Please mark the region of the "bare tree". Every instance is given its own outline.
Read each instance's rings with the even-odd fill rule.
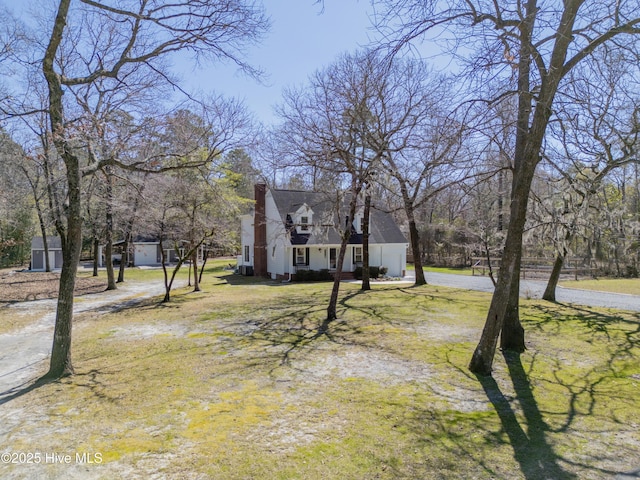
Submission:
[[[259,73],[243,60],[244,47],[259,40],[268,24],[259,5],[251,0],[234,2],[182,0],[168,4],[152,3],[145,0],[127,0],[116,5],[109,5],[91,0],[60,0],[50,24],[51,29],[42,54],[42,71],[47,87],[47,109],[50,120],[53,143],[65,166],[67,186],[64,223],[61,227],[63,250],[63,264],[51,362],[47,377],[55,378],[73,373],[71,358],[71,332],[73,305],[73,293],[82,240],[82,176],[110,165],[132,168],[131,164],[122,165],[117,158],[92,159],[88,162],[85,149],[83,154],[74,139],[75,126],[67,112],[69,105],[65,91],[74,91],[101,81],[111,82],[115,86],[126,82],[127,77],[134,72],[143,70],[159,72],[164,81],[177,85],[168,73],[166,59],[177,52],[191,53],[197,60],[229,60],[251,74]],[[148,161],[141,166],[150,166]]]
[[[347,247],[353,231],[353,225],[360,195],[380,164],[383,151],[380,147],[382,140],[378,138],[376,143],[372,142],[380,118],[376,117],[376,107],[377,95],[386,66],[380,57],[370,52],[362,52],[352,55],[345,54],[324,70],[313,75],[307,88],[285,92],[285,105],[278,111],[283,121],[280,137],[284,159],[290,161],[289,165],[305,169],[312,175],[314,185],[318,185],[317,181],[321,176],[325,191],[331,185],[335,185],[336,213],[341,241],[334,281],[327,311],[326,322],[321,329],[326,329],[329,323],[337,318],[337,305],[341,276]]]
[[[509,95],[515,95],[518,100],[513,182],[510,218],[500,272],[481,338],[470,363],[470,370],[483,375],[490,374],[497,341],[501,334],[501,347],[521,351],[524,347],[524,331],[520,325],[518,305],[520,261],[522,254],[522,238],[526,220],[529,194],[535,170],[540,160],[547,127],[552,116],[558,89],[563,90],[568,73],[605,44],[625,52],[631,61],[638,59],[638,48],[632,36],[640,32],[636,2],[627,1],[593,4],[584,0],[567,0],[561,5],[540,3],[535,0],[520,4],[480,0],[455,2],[379,0],[375,2],[388,8],[384,28],[389,28],[399,40],[395,47],[406,44],[420,37],[441,35],[441,40],[452,41],[454,55],[468,58],[466,77],[476,82],[478,93],[486,93],[486,100],[491,101]],[[473,46],[464,50],[458,49],[458,45]]]
[[[546,216],[552,223],[554,232],[561,234],[554,240],[558,247],[553,269],[543,296],[546,300],[555,301],[555,291],[568,249],[569,243],[578,235],[586,235],[605,219],[594,220],[593,211],[606,212],[606,180],[617,172],[622,172],[630,164],[640,162],[637,152],[640,118],[640,98],[637,93],[637,65],[627,64],[621,56],[607,47],[599,50],[569,73],[567,87],[561,92],[556,121],[550,127],[549,132],[554,141],[550,141],[544,155],[546,164],[551,166],[553,174],[564,187],[565,192],[559,199],[562,203],[554,210],[554,201],[538,202],[541,206],[546,206]],[[632,219],[620,222],[613,221],[611,227],[620,233],[615,238],[624,239],[624,225],[629,224]],[[623,215],[626,207],[620,206],[613,209]],[[617,275],[622,274],[617,262]],[[618,249],[614,247],[613,251],[616,258]],[[624,187],[620,194],[624,198]]]

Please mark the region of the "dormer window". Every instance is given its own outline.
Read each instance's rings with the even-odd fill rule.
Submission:
[[[296,229],[298,233],[311,233],[311,226],[313,222],[313,212],[306,204],[302,204],[298,210],[291,215],[294,223],[296,225]]]

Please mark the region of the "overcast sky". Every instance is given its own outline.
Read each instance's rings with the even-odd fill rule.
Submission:
[[[369,0],[324,0],[324,11],[312,0],[264,0],[267,15],[271,18],[272,28],[262,44],[252,49],[248,59],[252,65],[261,67],[267,75],[264,85],[238,74],[233,65],[214,65],[204,69],[183,71],[184,78],[189,87],[218,93],[243,99],[248,108],[255,113],[258,119],[268,124],[276,120],[272,110],[273,105],[280,102],[282,90],[286,86],[303,84],[313,72],[329,64],[341,53],[354,51],[359,47],[367,45],[375,35],[369,17],[373,13]]]

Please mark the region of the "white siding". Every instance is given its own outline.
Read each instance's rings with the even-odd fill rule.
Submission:
[[[382,250],[383,246],[376,244],[369,246],[369,262],[370,266],[383,266],[382,254]]]
[[[405,273],[406,267],[406,252],[407,244],[388,244],[386,245],[381,245],[382,252],[380,266],[387,267],[388,271],[387,275],[395,277],[401,276]]]
[[[328,251],[325,247],[320,248],[316,246],[311,246],[313,247],[309,247],[309,268],[312,270],[317,270],[328,269]]]
[[[139,266],[145,266],[158,265],[157,256],[157,244],[138,244],[134,244],[135,248],[134,255],[134,265]]]

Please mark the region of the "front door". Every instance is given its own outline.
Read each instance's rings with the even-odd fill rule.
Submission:
[[[329,251],[329,269],[332,270],[336,270],[337,268],[337,248],[330,248]]]

